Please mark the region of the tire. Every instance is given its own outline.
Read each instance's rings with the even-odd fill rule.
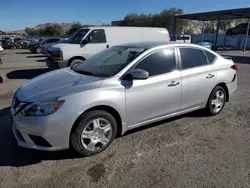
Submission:
[[[117,132],[117,124],[115,118],[109,113],[105,111],[100,110],[96,110],[94,111],[90,111],[83,114],[81,116],[76,126],[72,131],[70,137],[70,144],[73,149],[78,153],[83,156],[89,156],[94,155],[101,152],[107,148],[109,146],[116,136]],[[104,124],[107,123],[104,128],[99,126],[99,128],[94,128],[94,123],[92,122],[99,122]],[[97,133],[102,132],[107,132],[101,135]],[[82,139],[82,135],[84,135],[85,139]],[[107,131],[109,126],[110,130],[111,131]],[[106,144],[105,145],[100,142],[104,141],[102,142]],[[105,139],[103,140],[104,136],[105,134]]]
[[[225,105],[226,99],[227,96],[225,91],[223,87],[219,86],[216,86],[212,91],[210,95],[206,106],[206,110],[209,116],[210,115],[216,115],[220,113],[223,109]],[[218,97],[219,96],[221,97]]]
[[[71,61],[68,66],[72,66],[80,64],[85,60],[77,59],[75,59]]]
[[[41,53],[41,49],[42,48],[38,47],[35,49],[36,53],[40,54]]]

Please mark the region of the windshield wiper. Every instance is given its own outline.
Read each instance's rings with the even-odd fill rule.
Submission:
[[[93,76],[94,74],[90,72],[83,70],[74,70],[75,72],[86,75]]]

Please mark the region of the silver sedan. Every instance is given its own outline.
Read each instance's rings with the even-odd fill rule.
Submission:
[[[19,146],[40,150],[53,151],[66,149],[71,147],[84,156],[89,156],[102,151],[108,147],[116,136],[122,135],[129,130],[164,119],[201,109],[205,109],[208,114],[215,115],[221,112],[225,104],[237,87],[237,65],[231,60],[225,58],[210,50],[197,45],[168,42],[145,42],[120,45],[109,48],[99,53],[80,64],[71,67],[50,72],[37,77],[26,83],[14,93],[11,111],[13,122],[13,130]]]

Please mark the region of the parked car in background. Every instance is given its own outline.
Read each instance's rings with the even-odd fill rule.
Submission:
[[[0,52],[2,52],[4,50],[0,44]]]
[[[226,35],[235,35],[246,34],[248,23],[243,23],[241,24],[240,24],[233,28],[230,28],[226,31]],[[249,29],[249,36],[250,34],[250,27]]]
[[[170,39],[171,41],[182,42],[187,43],[191,43],[191,39],[192,39],[191,35],[170,35]]]
[[[48,67],[53,68],[61,68],[73,65],[83,61],[87,59],[97,53],[107,48],[120,44],[128,42],[153,41],[169,41],[169,34],[166,28],[161,28],[137,27],[87,27],[79,30],[72,35],[68,40],[68,44],[58,44],[54,45],[48,49],[48,58],[46,63]]]
[[[197,44],[206,48],[212,50],[213,46],[213,44],[212,43],[208,41],[203,41],[205,42],[198,42]]]
[[[52,46],[56,44],[65,43],[67,43],[67,39],[62,39],[57,42],[45,44],[42,46],[41,51],[42,54],[48,55],[48,49]]]
[[[37,43],[30,45],[30,51],[32,52],[41,53],[41,50],[42,46],[46,44],[58,42],[60,40],[62,40],[58,37],[49,37],[51,38],[46,38]]]
[[[71,146],[83,156],[89,156],[100,152],[107,148],[116,136],[129,130],[168,118],[204,108],[208,114],[213,115],[219,114],[237,87],[237,67],[232,60],[226,59],[214,52],[198,45],[172,42],[161,42],[142,42],[113,46],[87,59],[84,63],[67,68],[54,71],[44,74],[29,81],[15,92],[11,108],[11,112],[13,119],[13,130],[19,146],[34,149],[52,151],[66,149]]]

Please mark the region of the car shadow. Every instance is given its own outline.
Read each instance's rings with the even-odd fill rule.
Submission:
[[[47,68],[44,68],[40,69],[32,69],[16,70],[12,71],[8,73],[7,73],[6,77],[9,79],[31,79],[35,77],[45,73],[49,71],[49,69]]]
[[[32,52],[17,52],[14,54],[35,54]]]
[[[143,126],[127,131],[124,136],[130,134],[138,132],[144,130],[157,126],[161,125],[162,124],[169,123],[173,121],[188,117],[211,117],[203,110],[199,110],[195,111],[185,114],[177,116],[170,118],[155,122],[156,123],[153,123]]]
[[[40,60],[36,60],[36,62],[46,62],[46,59],[38,59]]]
[[[28,58],[35,58],[48,57],[45,55],[36,55],[32,56],[25,56]]]
[[[10,106],[1,110],[0,111],[1,126],[0,127],[0,150],[5,152],[1,152],[0,159],[0,166],[11,166],[18,167],[30,165],[39,163],[46,160],[59,160],[79,158],[82,156],[71,150],[52,152],[40,151],[23,148],[18,146],[16,140],[12,131],[12,127],[10,117],[11,117],[10,112]],[[128,131],[124,136],[143,130],[157,126],[161,124],[170,122],[179,119],[186,117],[197,117],[203,114],[202,110],[194,112],[172,118],[147,125]]]
[[[35,150],[27,149],[19,147],[12,131],[12,127],[10,119],[10,107],[8,107],[1,110],[0,111],[1,126],[0,127],[0,149],[1,153],[0,158],[0,166],[11,166],[18,167],[30,165],[34,164],[39,163],[45,160],[59,160],[68,159],[79,158],[80,156],[74,152],[70,152],[69,150],[54,152],[37,151]]]

